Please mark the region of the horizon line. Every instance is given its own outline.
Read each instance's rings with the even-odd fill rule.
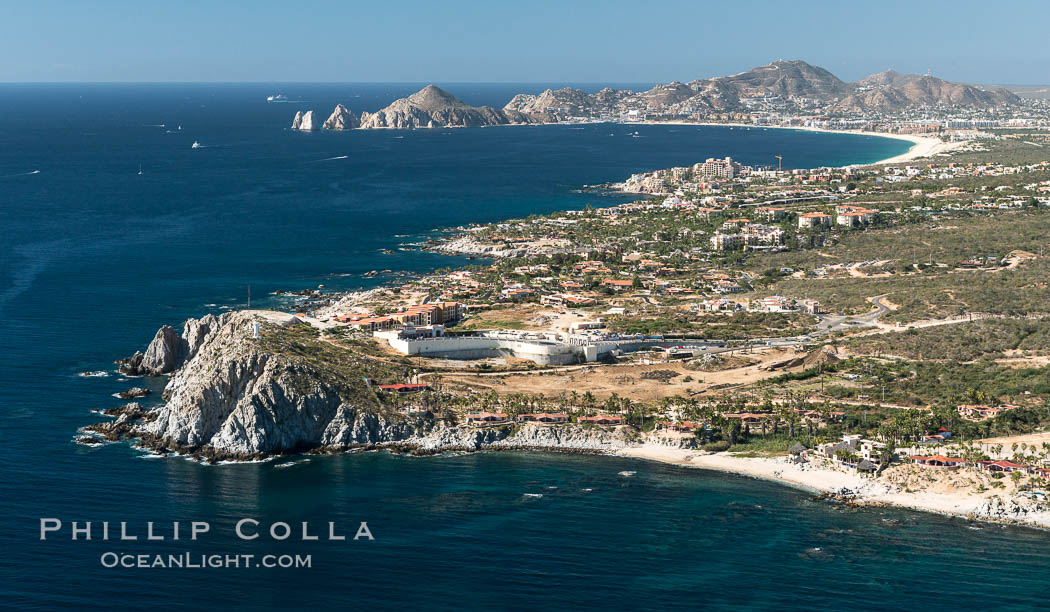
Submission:
[[[372,81],[283,81],[279,80],[267,81],[179,81],[175,80],[167,81],[75,81],[71,80],[63,81],[0,81],[0,85],[35,85],[72,84],[117,85],[201,84],[248,85],[360,85],[364,84],[373,85],[410,85],[439,83],[452,84],[521,84],[525,85],[560,84],[576,84],[587,85],[610,84],[662,84],[662,81],[642,81],[620,80],[590,81],[562,81],[558,80],[542,81],[461,81],[436,79],[436,80]]]
[[[474,80],[461,81],[436,79],[432,80],[366,81],[320,81],[272,80],[263,81],[215,80],[187,81],[181,80],[139,81],[103,81],[81,80],[43,81],[0,81],[0,86],[9,85],[412,85],[442,83],[450,85],[549,85],[554,84],[577,85],[605,85],[616,84],[649,85],[666,84],[666,81],[600,80],[553,80],[545,81],[525,80],[521,81],[507,80],[484,81]],[[1002,83],[980,82],[974,81],[967,84],[991,87],[1050,87],[1050,82]],[[704,80],[702,77],[694,80]]]

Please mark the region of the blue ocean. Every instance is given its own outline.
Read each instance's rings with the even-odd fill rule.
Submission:
[[[582,188],[644,171],[729,155],[747,164],[807,167],[876,161],[906,151],[907,142],[866,136],[718,127],[595,124],[435,130],[296,133],[287,129],[296,110],[313,109],[323,119],[338,102],[358,113],[377,109],[423,84],[373,85],[107,85],[71,85],[0,85],[0,469],[0,603],[13,609],[280,608],[425,609],[798,609],[887,608],[1027,609],[1043,606],[1050,592],[1050,535],[1034,530],[994,526],[972,529],[963,521],[895,509],[845,509],[814,500],[809,493],[746,478],[607,457],[496,453],[416,458],[377,453],[313,458],[279,468],[278,463],[206,466],[180,459],[149,459],[121,444],[86,449],[71,442],[78,427],[100,420],[93,412],[120,404],[111,394],[138,383],[113,374],[112,361],[145,346],[159,325],[245,305],[250,287],[254,305],[287,306],[269,295],[278,289],[365,288],[401,273],[420,273],[465,262],[397,246],[457,225],[625,201]],[[310,568],[104,568],[105,553],[157,555],[309,555]],[[468,103],[501,106],[516,92],[541,92],[547,85],[441,85]],[[241,541],[232,530],[242,517],[259,520],[259,539]],[[70,541],[72,521],[94,523],[94,539]],[[65,530],[40,541],[40,518],[60,518]],[[294,526],[292,538],[274,541],[265,530],[276,521]],[[187,539],[190,521],[209,521],[211,530],[196,541]],[[121,520],[138,540],[115,540]],[[146,541],[147,520],[167,540]],[[111,522],[111,540],[100,540],[101,521]],[[374,538],[353,539],[363,521]],[[88,378],[77,373],[108,369],[109,376]],[[181,523],[182,539],[172,542],[172,522]],[[346,541],[328,540],[329,521]],[[301,523],[320,540],[301,540]],[[144,381],[159,392],[164,380]],[[289,102],[265,101],[278,92]]]

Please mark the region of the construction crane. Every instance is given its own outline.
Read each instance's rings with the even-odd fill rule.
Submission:
[[[783,170],[782,169],[782,156],[778,155],[773,156],[778,160],[778,172]]]

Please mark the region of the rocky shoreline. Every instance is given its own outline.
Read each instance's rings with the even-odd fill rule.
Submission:
[[[468,234],[462,234],[437,244],[427,249],[438,253],[456,255],[465,255],[492,258],[522,258],[537,255],[538,253],[523,247],[515,247],[509,248],[499,245],[478,242],[474,237]]]
[[[574,424],[521,424],[465,425],[439,411],[405,411],[384,405],[365,380],[384,373],[367,370],[369,361],[340,346],[337,353],[319,355],[314,361],[304,355],[331,345],[311,334],[317,331],[290,314],[261,311],[241,311],[186,321],[182,335],[161,327],[145,352],[119,362],[145,372],[170,376],[162,394],[163,404],[148,408],[134,401],[101,412],[112,420],[81,427],[73,441],[88,446],[128,441],[137,449],[165,456],[187,456],[204,463],[253,462],[291,455],[325,455],[373,451],[386,451],[421,456],[452,452],[507,451],[613,455],[741,474],[806,488],[826,499],[849,506],[887,505],[979,520],[1050,528],[1050,510],[1043,502],[996,495],[949,494],[906,490],[891,482],[815,465],[790,463],[783,458],[748,458],[698,451],[695,439],[640,434],[628,428],[607,428]],[[334,373],[326,370],[340,366],[348,368]],[[128,396],[142,397],[142,389]]]
[[[130,414],[121,414],[113,421],[94,424],[82,428],[76,442],[87,445],[96,445],[108,442],[131,442],[136,449],[162,455],[187,456],[206,463],[231,462],[252,462],[285,456],[306,455],[330,455],[372,451],[385,451],[416,456],[432,456],[450,452],[508,451],[604,455],[612,454],[629,446],[626,441],[614,435],[605,436],[582,428],[551,428],[531,426],[514,431],[513,425],[491,428],[454,427],[434,427],[406,437],[398,437],[397,427],[377,431],[375,437],[367,436],[350,442],[290,448],[272,452],[230,452],[211,445],[194,446],[179,444],[169,437],[163,437],[150,433],[146,428],[156,417],[155,413],[142,411]]]
[[[477,426],[449,423],[428,412],[401,412],[384,406],[368,383],[367,362],[340,348],[333,361],[346,361],[347,370],[336,374],[324,370],[325,358],[315,362],[298,354],[307,351],[297,333],[308,334],[312,329],[296,317],[274,312],[241,311],[187,321],[181,337],[170,327],[161,328],[145,352],[119,362],[122,368],[170,376],[162,394],[163,404],[146,410],[135,401],[103,413],[116,419],[86,426],[78,443],[133,441],[136,447],[156,453],[190,455],[205,461],[252,461],[288,454],[325,454],[384,448],[419,454],[484,450],[534,450],[580,452],[608,452],[624,448],[629,443],[620,432],[587,426],[500,425]],[[263,331],[255,337],[256,325]],[[330,346],[320,340],[316,346]],[[138,391],[128,397],[142,397]]]

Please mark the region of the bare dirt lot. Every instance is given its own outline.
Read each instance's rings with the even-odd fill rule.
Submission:
[[[761,353],[756,352],[747,356],[755,363],[749,366],[713,372],[701,372],[687,369],[682,361],[583,366],[538,372],[491,375],[470,372],[442,373],[439,378],[443,383],[463,385],[479,389],[493,389],[500,394],[527,393],[555,397],[575,391],[580,394],[589,392],[599,399],[607,398],[614,393],[640,401],[650,401],[676,395],[688,395],[699,391],[715,394],[721,389],[749,384],[781,373],[762,370],[763,366],[785,360],[797,355],[792,349],[771,349]],[[646,373],[662,370],[672,371],[677,375],[667,382],[643,378]]]

